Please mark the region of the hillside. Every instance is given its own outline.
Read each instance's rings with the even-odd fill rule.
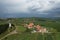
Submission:
[[[4,24],[8,22],[8,20],[11,20],[11,23],[15,25],[16,26],[16,30],[18,33],[7,37],[7,40],[60,40],[60,20],[56,20],[45,18],[39,18],[35,17],[37,18],[33,17],[31,18],[14,18],[2,19],[0,20],[0,24]],[[44,33],[42,36],[42,33],[35,33],[31,34],[28,32],[29,33],[24,32],[26,31],[26,28],[24,28],[24,24],[30,24],[28,23],[33,22],[35,26],[36,25],[38,24],[42,26],[42,27],[46,27],[48,29],[50,29],[48,30],[52,33]],[[4,38],[3,40],[5,40]]]

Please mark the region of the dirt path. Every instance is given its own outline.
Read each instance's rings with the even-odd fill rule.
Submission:
[[[0,39],[1,40],[10,35],[18,33],[15,31],[17,30],[15,30],[11,32]]]

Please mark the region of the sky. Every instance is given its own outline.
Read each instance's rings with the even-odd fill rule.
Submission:
[[[6,17],[60,17],[60,0],[0,0],[0,16],[1,18]]]

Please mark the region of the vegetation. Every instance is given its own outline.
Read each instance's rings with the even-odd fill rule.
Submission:
[[[60,35],[59,37],[60,33],[58,34],[59,33],[54,33],[48,34],[46,33],[42,35],[41,33],[32,33],[34,34],[26,33],[21,33],[17,34],[11,35],[7,37],[7,40],[60,40]],[[4,38],[4,40],[5,40],[5,39]]]
[[[58,19],[54,19],[42,18],[37,18],[34,17],[30,18],[15,18],[3,19],[0,20],[0,24],[3,24],[7,23],[8,20],[11,20],[11,24],[12,22],[16,27],[16,29],[18,33],[13,35],[8,36],[7,39],[8,40],[60,40],[60,20]],[[50,32],[53,32],[51,33],[44,33],[46,34],[38,33],[34,33],[32,34],[28,32],[25,32],[26,28],[22,27],[25,26],[23,25],[27,23],[28,24],[29,23],[32,22],[36,25],[38,24],[42,26],[47,28]],[[3,40],[5,40],[4,38]]]

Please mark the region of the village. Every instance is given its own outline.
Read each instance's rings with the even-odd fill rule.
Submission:
[[[24,26],[27,30],[28,32],[28,30],[32,33],[40,32],[41,33],[48,33],[48,32],[47,28],[43,27],[38,24],[39,25],[34,25],[34,23],[30,22],[32,23],[26,24]]]
[[[34,23],[32,22],[28,24],[23,25],[25,26],[23,27],[26,28],[26,32],[37,33],[35,32],[44,33],[48,33],[48,32],[47,28],[43,27],[42,26],[38,24],[39,25],[34,25]],[[9,28],[13,27],[12,26],[10,22],[9,24]]]

